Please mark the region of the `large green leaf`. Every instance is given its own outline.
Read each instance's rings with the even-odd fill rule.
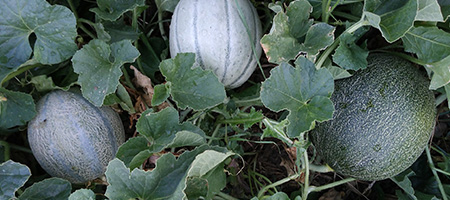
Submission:
[[[51,5],[44,0],[2,0],[0,4],[0,65],[3,68],[15,69],[29,59],[33,51],[33,59],[40,63],[47,64],[55,64],[70,58],[75,52],[77,47],[74,41],[77,35],[76,26],[76,19],[72,12],[66,7],[57,5]],[[30,45],[29,36],[34,33],[36,37],[33,50]]]
[[[393,42],[400,38],[404,36],[407,31],[412,27],[416,16],[418,7],[417,0],[391,1],[393,0],[366,0],[364,6],[364,15],[365,19],[370,23],[370,25],[380,30],[384,38],[389,42]]]
[[[80,189],[76,191],[69,196],[68,200],[96,200],[95,195],[93,191],[88,189]]]
[[[14,197],[15,197],[15,192],[21,187],[22,187],[31,175],[30,169],[26,166],[22,164],[14,162],[15,161],[8,160],[0,165],[0,199],[10,199]]]
[[[313,128],[316,121],[322,122],[331,119],[334,109],[333,104],[330,99],[330,97],[334,89],[334,81],[332,75],[324,68],[317,70],[312,62],[303,57],[299,57],[295,63],[295,68],[285,62],[271,71],[271,76],[262,84],[261,95],[261,100],[266,107],[276,112],[289,109],[290,113],[288,117],[289,123],[287,130],[288,137],[298,137],[300,133],[305,132]]]
[[[417,54],[419,59],[426,63],[431,63],[439,61],[443,59],[449,55],[450,49],[450,33],[444,31],[435,27],[417,27],[412,29],[406,33],[405,37],[402,38],[406,51]]]
[[[415,20],[420,21],[436,21],[440,22],[444,21],[444,19],[439,5],[438,0],[418,0],[418,9],[419,9],[416,17]]]
[[[261,44],[266,55],[269,61],[273,63],[279,63],[294,59],[299,52],[301,48],[300,44],[297,39],[291,36],[288,21],[288,17],[284,12],[280,12],[273,18],[273,25],[271,29],[269,34],[264,35],[261,40]]]
[[[226,178],[225,173],[223,169],[224,165],[223,166],[224,161],[235,154],[232,152],[221,152],[213,150],[207,150],[197,156],[193,162],[187,174],[188,178],[194,179],[199,178],[205,181],[201,181],[199,185],[203,185],[207,187],[200,187],[205,189],[201,196],[207,197],[209,199],[222,190],[226,185]],[[189,191],[188,187],[185,191]]]
[[[204,70],[199,67],[193,67],[195,60],[195,54],[191,53],[180,53],[175,58],[164,60],[160,65],[161,73],[165,76],[167,81],[170,82],[170,92],[174,101],[176,101],[179,107],[183,109],[189,107],[198,110],[206,109],[217,105],[223,102],[226,97],[225,89],[223,85],[213,73],[211,70]]]
[[[122,74],[121,67],[123,64],[134,62],[139,55],[139,51],[133,46],[129,40],[125,40],[108,45],[108,44],[101,40],[92,40],[80,50],[76,52],[72,59],[74,71],[79,75],[78,81],[81,86],[83,96],[96,106],[101,106],[106,96],[115,92],[119,83],[119,79]]]
[[[126,1],[120,0],[97,0],[98,8],[94,8],[90,9],[92,12],[96,13],[96,15],[102,19],[110,21],[114,21],[118,19],[121,15],[128,11],[132,11],[133,10],[137,7],[141,7],[145,6],[145,0],[130,0]]]
[[[124,161],[126,165],[132,169],[138,166],[153,153],[159,152],[166,148],[172,147],[195,146],[205,143],[205,133],[199,128],[188,122],[180,124],[178,113],[174,108],[169,107],[157,113],[153,113],[149,110],[145,111],[138,120],[136,127],[137,131],[143,136],[130,139],[120,147],[118,152],[117,157]]]
[[[325,23],[319,23],[312,25],[307,31],[304,43],[301,46],[301,51],[306,53],[308,58],[313,58],[310,60],[315,60],[315,56],[320,53],[319,52],[327,47],[333,43],[334,39],[334,35],[335,27],[332,26]]]
[[[130,169],[125,167],[124,163],[117,159],[110,162],[107,168],[106,173],[107,180],[109,184],[106,191],[105,196],[111,199],[133,199],[137,198],[142,199],[171,199],[175,200],[182,199],[186,195],[182,192],[186,185],[186,176],[189,169],[196,156],[205,151],[209,147],[205,146],[201,146],[191,151],[184,152],[177,160],[173,154],[166,154],[162,156],[157,160],[155,169],[151,171],[145,171],[138,169],[134,169],[130,174]]]
[[[434,73],[433,73],[430,85],[430,89],[435,90],[439,88],[449,84],[450,82],[450,55],[447,56],[447,57],[440,61],[427,65],[426,66],[430,68]]]
[[[312,22],[309,18],[312,8],[308,1],[304,0],[298,0],[291,2],[286,11],[286,13],[281,11],[276,14],[273,19],[273,25],[269,34],[264,35],[261,41],[262,46],[270,62],[277,63],[285,62],[294,59],[299,53],[302,48],[300,43],[304,41],[302,38],[306,35],[312,24]]]
[[[415,191],[409,178],[411,176],[415,175],[415,174],[412,170],[408,170],[396,176],[391,178],[391,180],[395,183],[401,188],[402,188],[408,197],[414,200],[417,200],[417,197],[414,195]]]
[[[355,44],[359,37],[353,35],[348,33],[343,33],[339,38],[340,42],[338,47],[333,55],[333,61],[338,65],[344,69],[349,70],[354,70],[365,69],[368,65],[367,61],[367,57],[369,53],[367,49],[359,46]]]
[[[23,194],[19,196],[18,200],[31,200],[36,199],[43,200],[64,199],[68,199],[71,193],[71,191],[72,187],[70,182],[64,179],[58,178],[49,178],[34,184],[26,189]]]
[[[36,113],[34,101],[31,95],[24,93],[13,91],[8,90],[0,87],[0,130],[5,130],[17,126],[24,125],[35,116]]]

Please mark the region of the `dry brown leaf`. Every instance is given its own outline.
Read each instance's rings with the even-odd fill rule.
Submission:
[[[152,98],[154,93],[154,89],[152,85],[151,80],[150,78],[144,75],[136,68],[132,65],[130,67],[134,72],[135,80],[134,78],[135,83],[138,87],[143,88],[144,91],[146,95],[144,97],[146,100],[147,103],[148,99],[151,101]],[[150,103],[149,105],[151,105]]]

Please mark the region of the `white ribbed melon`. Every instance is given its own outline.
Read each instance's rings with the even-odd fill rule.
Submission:
[[[50,175],[66,179],[73,183],[83,183],[94,179],[100,176],[105,172],[108,162],[114,158],[120,144],[123,144],[125,138],[123,125],[118,114],[109,107],[96,107],[78,94],[57,90],[51,92],[43,97],[37,104],[37,114],[33,120],[29,122],[28,129],[28,138],[32,152],[39,163]]]
[[[170,29],[170,53],[173,58],[178,53],[192,52],[196,54],[197,63],[203,68],[212,70],[223,84],[228,88],[234,88],[238,87],[248,80],[255,68],[262,51],[259,41],[262,35],[261,26],[256,10],[249,0],[180,0],[173,14]],[[251,50],[253,45],[255,53]]]

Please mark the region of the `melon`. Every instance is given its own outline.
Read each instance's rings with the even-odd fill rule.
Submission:
[[[257,61],[261,55],[262,49],[259,42],[262,35],[261,26],[256,10],[249,0],[180,0],[175,9],[171,20],[169,40],[171,57],[173,58],[179,53],[186,53],[191,52],[196,54],[196,62],[204,69],[212,70],[219,80],[228,88],[235,88],[240,86],[247,81],[257,65]]]
[[[84,183],[94,179],[100,176],[105,172],[108,162],[114,158],[119,147],[125,140],[124,128],[119,116],[115,111],[108,107],[96,107],[77,93],[67,92],[61,90],[57,90],[49,93],[42,97],[37,104],[37,115],[28,123],[28,139],[32,152],[36,159],[45,171],[52,176],[63,178],[68,180],[73,183]]]
[[[335,81],[335,90],[331,98],[335,107],[335,111],[332,120],[318,124],[311,132],[311,139],[318,153],[325,162],[338,173],[361,180],[373,181],[389,178],[400,173],[412,165],[425,149],[435,125],[436,112],[434,94],[428,89],[430,82],[418,67],[407,61],[391,55],[381,54],[371,54],[368,58],[368,68],[357,72],[350,78]]]

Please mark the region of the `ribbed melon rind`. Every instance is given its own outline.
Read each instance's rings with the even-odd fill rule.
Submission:
[[[124,129],[118,114],[109,107],[97,108],[80,95],[74,93],[57,90],[51,92],[43,97],[37,104],[37,114],[35,118],[29,122],[28,129],[28,138],[32,152],[36,159],[45,171],[54,176],[66,179],[73,183],[83,183],[94,179],[100,176],[105,172],[108,162],[114,158],[120,144],[124,143]]]
[[[171,20],[169,40],[171,57],[175,57],[177,53],[184,53],[189,52],[196,53],[196,61],[202,68],[212,70],[218,78],[227,88],[236,88],[243,84],[250,76],[253,72],[257,64],[257,60],[261,55],[262,49],[259,43],[262,33],[261,26],[257,12],[249,0],[239,0],[235,1],[223,0],[182,0],[178,3]],[[240,12],[248,27],[248,30],[242,21]],[[251,50],[254,46],[255,53]]]
[[[381,180],[397,175],[412,165],[421,154],[426,146],[434,127],[436,113],[434,95],[428,88],[429,82],[420,70],[409,62],[394,56],[382,54],[371,54],[368,59],[369,66],[365,70],[356,72],[352,77],[335,82],[335,91],[331,98],[335,106],[335,111],[332,120],[318,124],[311,134],[313,143],[316,147],[319,155],[338,173],[356,178],[360,180]]]

